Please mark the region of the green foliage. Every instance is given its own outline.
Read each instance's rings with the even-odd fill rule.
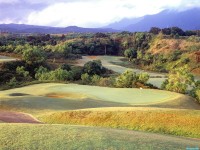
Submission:
[[[84,73],[86,73],[90,75],[95,75],[95,74],[99,75],[103,73],[104,70],[100,60],[93,60],[95,61],[90,61],[85,64],[83,68]]]
[[[88,73],[83,74],[81,75],[81,79],[83,84],[91,84],[91,78]]]
[[[26,78],[29,77],[29,72],[25,70],[25,67],[23,66],[20,67],[19,65],[16,69],[16,73],[20,75],[24,75],[22,76]]]
[[[99,82],[101,78],[99,75],[93,75],[91,78],[91,83],[94,85],[98,85]]]
[[[82,72],[83,74],[82,68],[78,67],[73,67],[70,72],[71,72],[71,75],[74,81],[79,80],[81,79]]]
[[[199,80],[197,81],[196,81],[194,86],[192,90],[190,91],[190,95],[196,99],[198,103],[199,102],[200,104],[200,80]]]
[[[28,49],[24,50],[23,55],[22,54],[23,59],[26,63],[31,65],[34,64],[40,64],[44,62],[45,61],[45,57],[42,49],[38,47],[29,47]]]
[[[139,74],[138,75],[138,81],[141,83],[146,84],[150,77],[148,73],[141,73]]]
[[[10,80],[7,84],[11,87],[15,87],[17,85],[17,81],[15,77],[14,77],[11,79]]]
[[[53,71],[50,71],[49,74],[49,79],[53,81],[67,81],[72,80],[72,78],[71,73],[67,71],[60,68],[57,69]]]
[[[48,71],[48,69],[43,67],[44,66],[40,66],[37,70],[36,68],[35,78],[40,81],[43,81],[48,80],[49,76]]]
[[[170,72],[168,76],[168,80],[163,83],[162,88],[166,89],[167,90],[176,92],[181,93],[186,93],[189,86],[191,86],[194,82],[194,77],[189,71],[187,66],[182,66],[184,67],[174,69],[170,71]]]
[[[70,71],[71,70],[71,66],[67,64],[62,64],[60,68],[64,70]]]
[[[137,51],[132,48],[128,48],[130,49],[126,49],[124,52],[124,56],[129,59],[130,62],[133,58],[137,58]]]
[[[135,80],[136,74],[129,70],[126,71],[122,74],[117,77],[116,79],[115,86],[119,88],[131,88],[133,85],[133,81]]]
[[[134,72],[130,70],[128,70],[126,71],[117,77],[115,81],[115,86],[119,88],[125,88],[140,87],[145,85],[149,79],[149,75],[146,73],[141,73],[137,74]]]

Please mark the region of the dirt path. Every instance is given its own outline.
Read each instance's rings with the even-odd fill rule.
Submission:
[[[18,59],[6,56],[4,56],[0,55],[0,63],[3,62],[15,61],[18,60]]]
[[[28,114],[16,112],[4,111],[0,111],[0,121],[7,123],[42,123],[36,119],[32,116]]]

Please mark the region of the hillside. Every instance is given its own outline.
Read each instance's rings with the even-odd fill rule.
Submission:
[[[110,27],[114,29],[123,30],[134,32],[143,31],[149,31],[151,27],[155,27],[164,28],[170,27],[177,26],[183,29],[184,30],[195,30],[200,29],[200,25],[199,21],[200,17],[200,8],[195,8],[191,9],[182,11],[174,10],[165,10],[157,14],[151,15],[147,15],[141,18],[137,18],[123,19],[121,21],[113,23],[107,26],[108,27]]]
[[[160,38],[159,36],[153,40],[150,45],[150,48],[148,49],[148,53],[150,53],[153,55],[161,55],[165,58],[163,59],[171,58],[171,61],[167,61],[166,63],[163,63],[164,68],[170,69],[170,67],[172,67],[175,65],[184,64],[188,64],[190,69],[194,74],[199,75],[200,75],[200,65],[197,59],[197,54],[196,54],[200,49],[199,37],[181,38],[178,39],[174,38],[163,38],[165,37]]]

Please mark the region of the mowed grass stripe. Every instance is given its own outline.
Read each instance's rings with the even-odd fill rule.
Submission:
[[[42,116],[38,119],[46,123],[57,124],[85,125],[107,127],[125,129],[138,130],[152,132],[168,134],[196,138],[200,138],[200,125],[199,127],[200,119],[200,111],[196,110],[188,110],[166,109],[142,108],[101,108],[97,109],[91,109],[74,111],[70,111],[59,113],[55,113],[47,115]]]

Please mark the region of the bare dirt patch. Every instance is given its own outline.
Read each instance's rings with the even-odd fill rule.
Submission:
[[[46,97],[53,98],[62,98],[77,99],[82,99],[88,97],[86,95],[78,93],[50,93],[46,94]]]
[[[4,111],[0,111],[0,121],[7,123],[42,123],[36,119],[32,116],[28,114],[16,112]]]
[[[97,56],[88,56],[88,58],[93,59],[93,60],[97,59]]]

